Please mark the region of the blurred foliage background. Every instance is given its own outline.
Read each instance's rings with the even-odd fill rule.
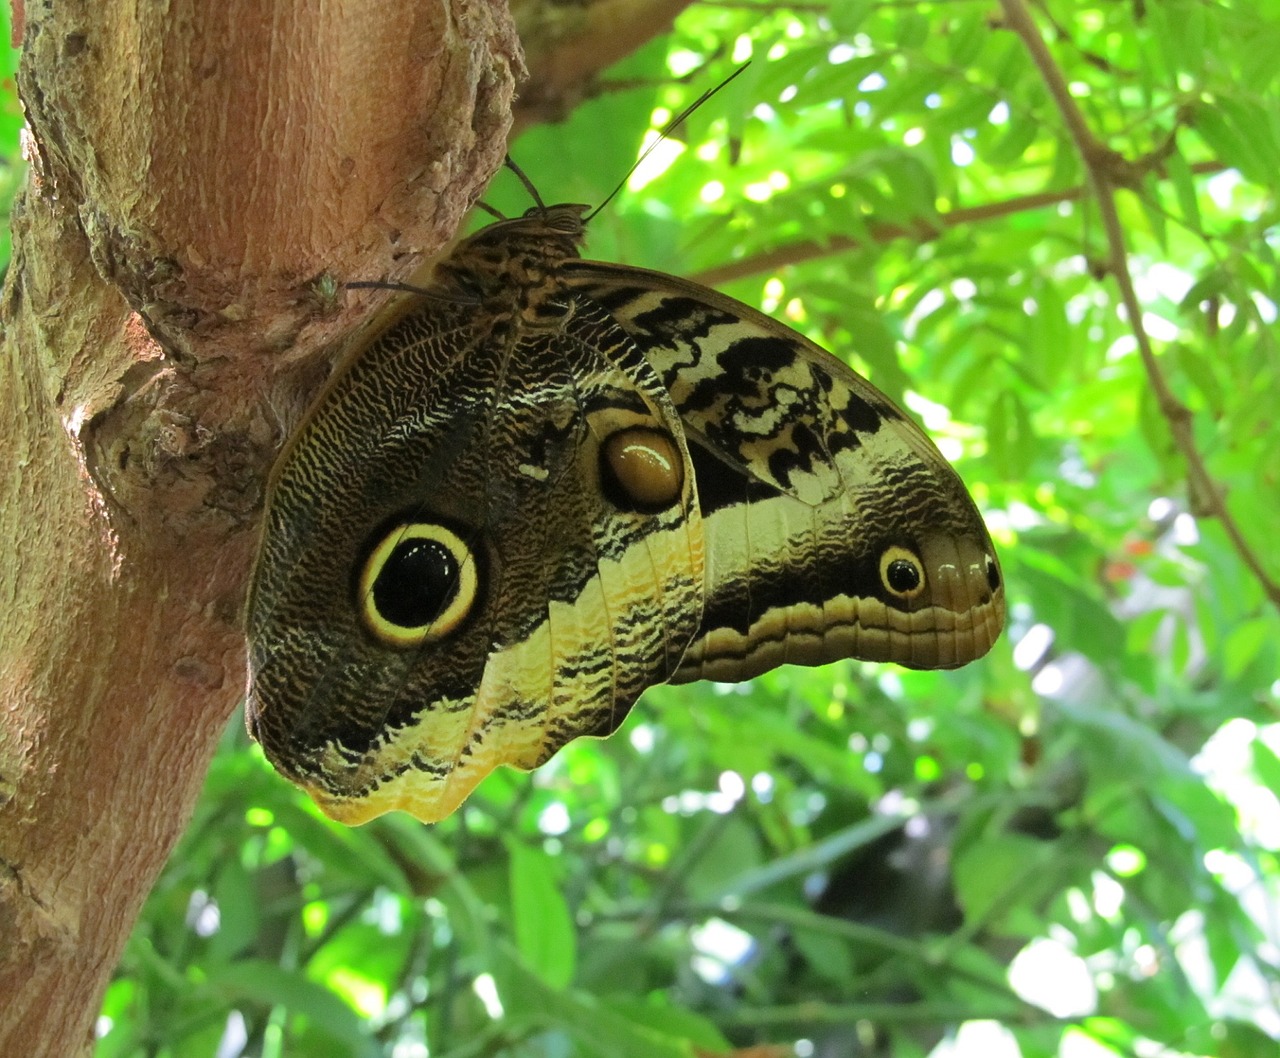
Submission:
[[[546,201],[601,202],[663,122],[749,57],[752,64],[658,148],[591,228],[589,254],[713,282],[831,347],[922,419],[974,491],[1000,547],[1011,607],[1008,631],[989,658],[955,673],[921,673],[857,663],[778,671],[747,685],[653,689],[613,740],[575,743],[536,774],[495,774],[453,819],[429,828],[397,815],[354,830],[330,823],[267,766],[237,720],[229,727],[190,829],[152,895],[103,1004],[97,1053],[104,1058],[330,1056],[783,1056],[1203,1056],[1274,1058],[1280,1033],[1280,804],[1277,531],[1280,527],[1280,358],[1277,354],[1280,10],[1260,0],[1049,1],[1029,13],[1046,49],[1037,62],[1017,31],[1022,2],[862,0],[783,4],[747,1],[693,4],[671,32],[621,63],[561,123],[530,128],[511,149]],[[488,201],[511,214],[529,204],[510,174],[499,176]],[[9,77],[0,126],[11,159],[20,121]],[[1,173],[6,200],[20,173],[10,160]],[[1129,283],[1142,309],[1124,308]]]

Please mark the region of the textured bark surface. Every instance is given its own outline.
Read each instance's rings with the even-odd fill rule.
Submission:
[[[447,241],[501,159],[521,53],[502,0],[446,0],[412,5],[178,0],[164,5],[28,3],[20,87],[31,128],[31,177],[14,210],[15,254],[4,292],[4,349],[0,369],[0,601],[0,1055],[64,1057],[89,1052],[101,994],[147,891],[185,823],[218,735],[243,692],[245,672],[240,618],[268,467],[286,432],[326,375],[328,349],[367,312],[339,283],[401,275]]]
[[[558,120],[600,89],[596,75],[651,40],[669,30],[678,14],[691,4],[693,0],[571,0],[567,3],[554,0],[513,0],[512,9],[527,56],[530,77],[519,93],[515,114],[517,130],[537,122]]]

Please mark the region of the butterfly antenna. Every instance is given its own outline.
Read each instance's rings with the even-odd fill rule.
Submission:
[[[480,299],[451,294],[447,295],[431,289],[407,283],[388,281],[353,281],[342,284],[345,289],[372,289],[411,294],[448,305],[467,304],[481,304]]]
[[[536,205],[540,209],[545,209],[545,205],[535,186],[531,180],[508,154],[504,160],[504,165],[517,176]]]
[[[726,87],[746,70],[751,62],[746,62],[718,84],[704,92],[669,122],[645,149],[620,181],[605,199],[583,218],[584,223],[588,222],[605,208],[620,192],[636,171],[662,142],[692,114],[707,101]]]

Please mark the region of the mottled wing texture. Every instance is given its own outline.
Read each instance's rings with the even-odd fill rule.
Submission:
[[[636,344],[663,382],[681,415],[695,473],[706,541],[705,598],[701,624],[675,679],[743,680],[784,663],[818,664],[849,657],[927,668],[958,667],[988,652],[1004,622],[1004,595],[994,549],[981,517],[960,479],[922,430],[891,401],[835,357],[780,323],[722,294],[665,274],[581,260],[565,263],[565,286],[604,309]],[[900,554],[916,557],[925,572],[925,583],[907,599],[886,585],[887,563]]]
[[[600,307],[573,300],[547,281],[539,247],[507,264],[508,248],[481,246],[494,260],[460,262],[486,281],[502,267],[513,274],[488,286],[463,276],[440,300],[429,300],[361,354],[338,378],[285,453],[273,482],[266,530],[250,602],[251,681],[248,724],[276,766],[308,790],[330,815],[353,824],[399,807],[429,822],[446,816],[498,763],[533,768],[574,736],[610,734],[643,690],[672,676],[699,622],[703,578],[701,529],[691,475],[684,476],[677,502],[653,514],[622,511],[602,498],[599,445],[620,428],[639,426],[669,434],[688,461],[671,398],[627,334]],[[382,527],[406,519],[444,524],[465,543],[477,567],[478,600],[457,634],[406,651],[387,647],[362,626],[353,572]]]

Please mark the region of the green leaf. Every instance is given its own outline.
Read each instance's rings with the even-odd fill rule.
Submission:
[[[1198,196],[1194,175],[1180,151],[1175,150],[1165,160],[1166,172],[1175,192],[1184,223],[1194,231],[1202,231],[1203,225],[1199,209]]]
[[[219,994],[234,1003],[260,1007],[280,1006],[286,1008],[291,1015],[304,1018],[355,1058],[375,1058],[380,1052],[363,1019],[334,993],[296,973],[262,960],[243,960],[235,963],[211,968],[202,987]]]
[[[996,143],[985,152],[986,160],[993,165],[1006,166],[1017,162],[1040,137],[1042,130],[1037,123],[1029,119],[1019,117],[1011,121]]]
[[[218,874],[213,896],[217,909],[217,930],[210,935],[209,955],[212,960],[227,959],[247,949],[261,928],[258,893],[251,878],[237,858],[226,862]]]
[[[1262,650],[1271,644],[1273,632],[1272,623],[1268,620],[1258,619],[1241,624],[1230,632],[1224,645],[1226,664],[1226,673],[1229,678],[1235,679],[1242,675]]]
[[[1262,786],[1274,792],[1280,790],[1280,757],[1261,739],[1254,739],[1251,744],[1252,762],[1253,768]]]
[[[1001,476],[1009,478],[1018,478],[1025,472],[1031,453],[1031,445],[1034,435],[1030,414],[1020,395],[1011,389],[1004,389],[995,396],[987,422],[987,439],[991,458]]]
[[[695,1012],[673,1006],[655,996],[644,999],[622,996],[611,996],[600,1001],[601,1009],[613,1012],[632,1024],[689,1043],[699,1050],[719,1053],[732,1051],[732,1046],[711,1019]]]
[[[857,32],[874,8],[874,0],[848,0],[833,6],[831,10],[832,27],[839,36],[848,37]]]
[[[1251,179],[1266,184],[1269,177],[1265,153],[1257,148],[1248,131],[1240,128],[1221,110],[1212,106],[1198,108],[1196,113],[1194,127],[1220,161],[1227,165],[1238,168]]]
[[[835,982],[850,980],[856,971],[849,944],[845,941],[813,931],[797,930],[791,939],[796,948],[808,962],[816,976]]]
[[[704,840],[698,846],[699,852],[694,861],[687,869],[685,885],[689,893],[696,897],[708,897],[723,891],[729,879],[748,880],[762,861],[759,840],[753,828],[737,816],[732,815],[725,817],[711,817],[706,820],[703,832]]]
[[[1035,935],[1036,919],[1032,909],[1046,887],[1045,867],[1056,855],[1052,845],[1014,834],[986,835],[967,845],[955,860],[954,875],[957,896],[970,926],[982,926],[1004,933],[1025,936]]]
[[[513,959],[505,959],[498,969],[499,990],[504,1004],[517,1020],[540,1024],[558,1024],[574,1035],[584,1054],[606,1058],[695,1058],[691,1042],[679,1035],[679,1025],[673,1026],[674,1032],[638,1022],[581,991],[549,988],[542,978],[531,973]]]
[[[512,839],[506,843],[510,859],[510,885],[513,931],[517,946],[527,965],[551,987],[563,988],[573,980],[576,950],[576,935],[569,907],[557,883],[553,861],[541,850]]]

